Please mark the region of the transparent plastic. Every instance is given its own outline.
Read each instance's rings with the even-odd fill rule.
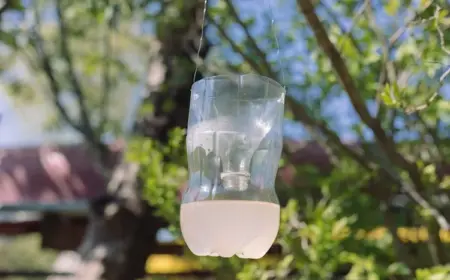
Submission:
[[[187,136],[187,147],[189,171],[189,185],[183,196],[180,217],[182,234],[187,245],[194,254],[202,256],[216,256],[229,257],[236,255],[242,258],[259,258],[264,256],[274,241],[278,232],[280,209],[274,185],[282,148],[282,123],[284,112],[285,89],[272,79],[258,75],[246,74],[247,75],[209,77],[196,82],[192,87]]]

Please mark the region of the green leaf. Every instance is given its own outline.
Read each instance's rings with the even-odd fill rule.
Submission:
[[[391,107],[395,105],[397,105],[396,104],[395,100],[393,100],[390,93],[390,89],[388,84],[387,83],[384,90],[380,95],[380,97],[383,102],[386,106]]]
[[[358,56],[357,54],[358,54],[357,50],[354,45],[350,38],[347,36],[343,37],[342,35],[340,42],[340,45],[342,53],[345,57],[350,58]],[[331,65],[330,63],[330,67],[331,69]],[[353,62],[357,63],[356,61]],[[327,62],[329,61],[328,59]]]
[[[22,4],[22,1],[18,0],[9,0],[8,7],[7,9],[9,10],[24,11],[25,8],[24,7]],[[1,5],[0,7],[2,7]]]
[[[347,217],[345,217],[341,219],[334,224],[332,230],[332,235],[335,236],[339,235],[347,226],[348,225],[348,221]]]
[[[424,9],[428,7],[432,2],[432,0],[420,0],[420,4],[419,5],[420,9]]]
[[[434,4],[432,3],[435,1],[430,1],[424,0],[426,1],[421,0],[423,1],[423,5],[421,5],[421,9],[420,13],[416,16],[418,20],[419,19],[423,19],[425,20],[430,18],[434,16],[435,9],[436,9]]]
[[[407,265],[406,265],[403,263],[393,263],[388,266],[387,271],[388,275],[402,275],[406,276],[411,274],[411,272]]]
[[[393,83],[395,84],[391,84],[391,88],[392,94],[394,97],[396,103],[401,103],[401,101],[403,97],[403,95],[399,88],[397,83]]]
[[[374,273],[370,273],[367,279],[368,280],[380,280],[380,276]]]
[[[290,254],[288,256],[287,254],[279,264],[278,263],[279,268],[284,269],[288,268],[292,263],[295,260],[294,255]]]
[[[388,85],[390,84],[386,84],[384,90],[380,95],[380,97],[385,105],[389,107],[396,107],[402,104],[404,104],[404,99],[403,101],[404,96],[402,92],[399,88],[397,84],[393,83],[395,84]]]
[[[386,13],[391,16],[393,16],[397,14],[401,4],[399,0],[390,0],[385,8]]]
[[[444,177],[439,186],[440,188],[445,189],[450,189],[450,176],[444,176]]]
[[[440,273],[437,273],[430,276],[429,280],[448,280],[449,274],[444,272]]]
[[[0,31],[0,42],[1,42],[10,47],[15,48],[17,47],[16,40],[16,39],[14,35],[1,30]]]
[[[449,123],[450,121],[450,101],[446,100],[439,100],[435,102],[437,110],[438,115],[442,122],[447,123]]]

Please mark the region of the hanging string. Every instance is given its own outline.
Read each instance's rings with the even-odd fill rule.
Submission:
[[[206,14],[207,10],[208,0],[205,0],[204,3],[202,19],[201,26],[201,32],[198,49],[197,52],[197,58],[196,56],[197,62],[195,62],[195,69],[193,77],[193,83],[195,83],[198,70],[198,65],[201,58],[200,57],[200,52],[202,47],[204,34],[204,29],[206,18]]]
[[[275,21],[275,17],[273,11],[272,5],[271,4],[271,0],[267,0],[270,1],[265,0],[266,6],[270,7],[269,8],[269,12],[271,24],[271,28],[272,34],[274,38],[277,50],[276,53],[277,58],[279,66],[281,77],[281,83],[282,85],[285,89],[286,91],[285,80],[284,69],[282,66],[282,64],[280,52],[280,46],[276,30]]]
[[[267,0],[265,2],[269,8],[271,25],[271,31],[274,38],[277,50],[276,51],[276,55],[281,75],[281,82],[282,86],[286,89],[285,82],[285,78],[284,69],[282,65],[280,50],[280,46],[276,30],[275,23],[275,18],[270,0],[267,3]],[[200,52],[202,47],[204,35],[204,30],[206,19],[206,14],[207,10],[208,0],[205,0],[203,9],[201,27],[201,33],[199,41],[199,44],[196,57],[197,61],[195,64],[195,69],[193,77],[193,83],[195,83],[198,70],[198,61],[200,61]]]

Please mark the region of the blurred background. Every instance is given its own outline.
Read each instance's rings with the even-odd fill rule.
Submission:
[[[450,279],[450,199],[450,5],[448,1],[414,0],[239,0],[184,1],[180,0],[0,0],[0,279],[125,279],[420,279],[427,280]],[[195,79],[218,74],[255,73],[273,78],[287,87],[283,158],[280,164],[276,188],[282,206],[280,230],[275,244],[262,260],[249,260],[194,257],[182,243],[178,222],[180,195],[186,187],[187,163],[184,144],[191,85],[197,68]],[[200,47],[205,3],[207,7],[203,40]]]

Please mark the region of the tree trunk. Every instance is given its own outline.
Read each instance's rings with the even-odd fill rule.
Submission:
[[[139,169],[138,164],[122,162],[114,169],[112,178],[108,186],[108,196],[92,202],[89,225],[79,252],[84,262],[78,269],[76,279],[86,280],[90,279],[127,280],[141,278],[145,273],[145,262],[155,249],[157,245],[156,236],[158,229],[165,226],[165,221],[153,215],[153,209],[141,197],[142,185],[138,177]],[[162,141],[167,141],[169,130],[175,127],[186,127],[189,107],[190,93],[195,67],[191,57],[196,55],[196,50],[200,39],[203,8],[203,1],[178,1],[177,6],[180,16],[175,20],[159,20],[156,27],[159,31],[157,35],[160,42],[160,61],[150,63],[149,86],[152,93],[144,102],[153,102],[155,110],[152,116],[138,117],[134,129],[136,134],[147,136]],[[205,57],[208,47],[208,43],[204,43],[200,56]],[[171,110],[167,110],[167,106],[163,106],[168,102],[172,102]],[[160,75],[164,78],[155,82],[154,77]]]

